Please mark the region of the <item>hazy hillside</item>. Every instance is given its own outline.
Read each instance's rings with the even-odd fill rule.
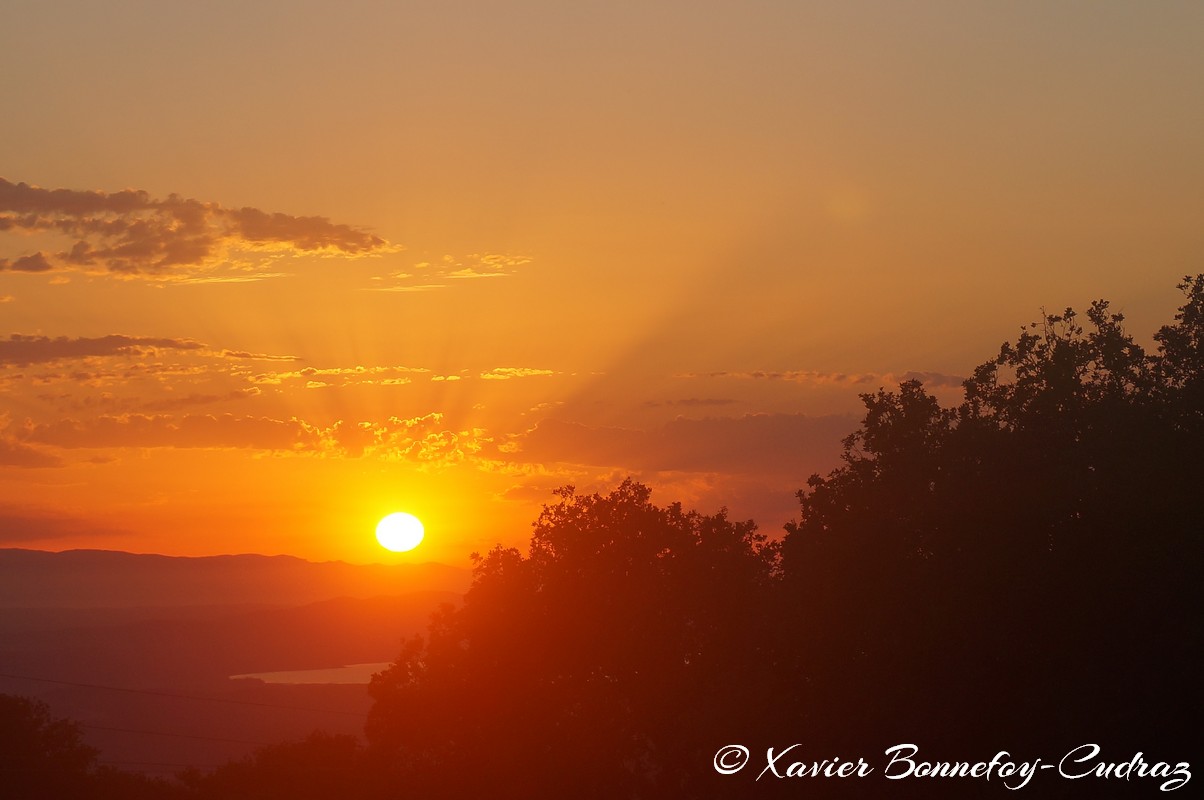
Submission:
[[[365,686],[282,686],[227,678],[232,674],[319,668],[392,661],[403,639],[424,631],[432,612],[444,603],[458,604],[470,578],[468,571],[437,564],[363,566],[251,555],[181,558],[99,551],[48,552],[0,549],[0,692],[38,697],[49,703],[55,713],[82,721],[88,738],[108,759],[123,762],[128,768],[167,769],[166,764],[215,764],[249,750],[254,744],[304,736],[315,728],[358,734],[369,704]]]
[[[364,598],[427,591],[464,592],[470,580],[470,571],[441,564],[354,565],[341,562],[314,563],[290,556],[232,555],[192,558],[91,550],[75,550],[58,553],[19,549],[0,549],[0,608],[94,608],[196,606],[241,604],[296,605],[340,597]]]
[[[158,609],[159,618],[126,622],[94,616],[91,622],[62,627],[43,627],[5,635],[0,641],[1,672],[70,681],[86,681],[155,688],[204,683],[239,673],[317,668],[390,660],[397,654],[402,638],[423,631],[433,610],[443,603],[457,603],[460,596],[450,592],[422,592],[399,596],[364,599],[341,598],[292,608],[241,610],[210,609],[212,616],[202,619],[173,617],[168,609]]]

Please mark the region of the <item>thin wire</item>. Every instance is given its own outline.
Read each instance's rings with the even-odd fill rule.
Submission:
[[[332,714],[367,718],[367,713],[341,710],[291,706],[253,701],[209,697],[111,686],[0,673],[0,678],[19,680],[121,692],[151,696],[258,707]]]
[[[85,723],[77,723],[80,727],[95,730],[120,732],[179,738],[193,739],[216,742],[241,744],[259,746],[269,746],[269,743],[207,736],[123,728],[102,726]]]
[[[206,764],[202,765],[188,764],[179,764],[156,762],[128,761],[98,761],[97,764],[107,766],[148,766],[174,768],[217,768],[226,765],[214,765]]]

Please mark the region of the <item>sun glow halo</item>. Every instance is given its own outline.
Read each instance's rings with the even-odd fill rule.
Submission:
[[[388,515],[381,519],[376,528],[376,537],[381,546],[393,552],[405,552],[416,548],[424,538],[424,528],[419,518],[404,512],[396,512]]]

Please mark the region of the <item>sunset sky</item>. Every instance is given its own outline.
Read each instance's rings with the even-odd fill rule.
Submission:
[[[60,3],[7,1],[0,13],[0,447],[0,546],[57,550],[90,547],[184,555],[254,552],[351,561],[432,560],[461,565],[496,542],[521,546],[554,487],[606,492],[629,474],[653,486],[654,499],[756,520],[770,534],[796,514],[795,489],[835,465],[840,441],[860,419],[858,395],[915,376],[950,403],[967,373],[1041,313],[1108,297],[1143,343],[1179,306],[1177,280],[1204,267],[1204,3],[798,2]],[[371,538],[377,519],[403,509],[426,522],[427,544],[410,555],[389,556]]]

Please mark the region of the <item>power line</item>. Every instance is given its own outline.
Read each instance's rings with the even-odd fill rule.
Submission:
[[[106,766],[129,766],[175,768],[217,768],[225,765],[204,764],[200,765],[134,761],[98,761],[96,764]],[[146,771],[154,771],[152,770],[143,770]]]
[[[196,765],[192,764],[174,764],[155,762],[129,761],[117,761],[102,760],[94,762],[98,766],[141,766],[148,767],[181,768],[215,769],[227,765],[207,764]],[[0,767],[0,773],[63,773],[63,768],[59,765],[51,764],[47,765],[26,765],[18,767]],[[167,771],[165,770],[140,770],[144,772]]]
[[[167,737],[193,739],[225,743],[231,743],[258,746],[269,746],[269,743],[207,736],[144,730],[95,725],[81,722],[77,723],[80,727],[94,730],[129,733]]]
[[[368,717],[367,713],[342,710],[313,708],[235,699],[210,697],[112,686],[0,673],[1,678],[103,690],[177,699],[230,704],[264,708],[332,714],[364,718]]]

